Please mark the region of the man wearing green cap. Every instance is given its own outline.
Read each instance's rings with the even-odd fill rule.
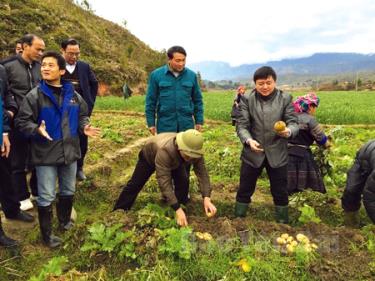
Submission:
[[[216,212],[216,207],[212,204],[210,199],[211,191],[209,176],[206,169],[203,156],[203,138],[201,133],[193,128],[186,131],[178,133],[164,133],[156,135],[149,140],[142,149],[139,154],[139,158],[132,176],[123,189],[115,205],[114,210],[119,209],[129,210],[133,204],[137,196],[152,174],[156,171],[156,176],[162,195],[166,198],[167,202],[176,212],[176,219],[179,226],[187,226],[187,221],[186,216],[179,204],[185,204],[189,187],[185,180],[187,174],[183,175],[181,173],[187,173],[186,169],[180,169],[181,165],[185,165],[186,162],[190,162],[198,179],[199,188],[203,198],[204,209],[207,216],[212,217]],[[173,189],[172,179],[175,185]]]

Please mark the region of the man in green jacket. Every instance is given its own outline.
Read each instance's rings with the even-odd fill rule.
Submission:
[[[198,183],[203,200],[203,204],[205,212],[208,217],[215,215],[216,211],[216,207],[212,204],[210,199],[211,191],[209,176],[206,169],[204,161],[202,148],[203,144],[203,137],[199,131],[191,129],[184,132],[177,133],[164,133],[156,135],[149,140],[142,149],[139,154],[139,158],[132,176],[123,189],[114,207],[114,210],[119,209],[129,210],[132,206],[137,196],[152,174],[156,171],[156,178],[161,191],[167,202],[176,212],[176,217],[177,223],[181,226],[187,226],[187,221],[186,216],[179,204],[185,204],[189,187],[185,179],[187,170],[179,168],[188,162],[192,164],[195,173],[198,179]],[[172,184],[172,178],[175,185],[174,190]]]
[[[203,104],[201,91],[198,82],[196,74],[191,70],[185,67],[186,61],[186,52],[183,47],[177,46],[173,46],[167,51],[168,59],[168,63],[152,72],[149,79],[145,109],[147,124],[149,129],[152,134],[167,132],[181,132],[190,129],[196,129],[201,132],[203,121]]]

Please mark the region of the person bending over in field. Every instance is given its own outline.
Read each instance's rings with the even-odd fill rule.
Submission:
[[[179,133],[161,133],[151,138],[145,145],[139,153],[138,160],[135,169],[131,178],[124,187],[114,207],[114,210],[118,209],[129,210],[132,206],[137,196],[152,174],[156,171],[156,177],[163,196],[165,197],[169,205],[175,210],[177,223],[181,226],[185,226],[188,224],[186,216],[180,204],[186,204],[189,199],[188,196],[189,187],[187,179],[188,173],[185,167],[186,163],[191,163],[198,180],[200,191],[202,195],[204,208],[205,212],[208,217],[215,215],[216,211],[216,207],[212,204],[210,199],[211,189],[209,177],[205,165],[203,155],[203,138],[201,133],[194,129],[190,129]],[[173,191],[172,178],[175,186]]]
[[[294,102],[294,107],[298,117],[299,131],[298,135],[290,139],[288,145],[288,153],[289,157],[288,164],[288,193],[290,194],[301,191],[307,188],[311,188],[313,191],[317,191],[322,193],[326,193],[326,191],[322,176],[312,154],[310,147],[314,142],[326,148],[329,147],[328,139],[319,123],[314,116],[319,105],[319,99],[315,93],[310,93],[303,96],[299,96]]]
[[[363,197],[363,203],[367,213],[373,223],[375,224],[375,140],[371,140],[361,147],[357,153],[353,165],[347,173],[347,177],[346,186],[342,198],[342,207],[344,211],[344,224],[351,227],[360,227],[359,214],[358,212],[361,205],[361,200]]]
[[[247,209],[255,190],[257,179],[265,167],[270,180],[271,191],[275,207],[275,217],[277,222],[284,223],[288,223],[288,202],[287,179],[287,165],[288,161],[287,148],[288,138],[293,137],[298,133],[298,127],[297,120],[292,103],[292,99],[291,95],[284,93],[276,88],[276,73],[271,67],[263,66],[255,71],[253,79],[255,83],[255,88],[251,93],[246,93],[240,101],[240,114],[237,120],[237,134],[243,146],[241,157],[240,184],[236,197],[235,216],[240,217],[246,216]]]

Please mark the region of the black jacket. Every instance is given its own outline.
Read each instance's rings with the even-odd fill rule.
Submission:
[[[375,223],[375,140],[371,140],[360,148],[357,154],[353,165],[348,172],[346,186],[342,199],[342,206],[345,211],[357,211],[360,207],[361,198],[363,195],[363,202],[367,212],[373,223]]]
[[[22,103],[23,99],[29,91],[35,87],[36,87],[41,79],[40,66],[40,62],[34,62],[31,64],[29,64],[20,57],[22,56],[18,55],[13,57],[4,63],[4,65],[7,74],[8,88],[5,94],[5,107],[16,114],[18,110]]]
[[[83,129],[85,125],[89,124],[87,105],[83,99],[78,93],[74,92],[73,85],[69,82],[63,82],[61,94],[63,99],[61,107],[54,97],[51,89],[42,79],[41,84],[28,93],[21,106],[15,121],[16,128],[31,139],[31,151],[30,162],[34,165],[50,165],[69,164],[79,159],[81,155],[79,141],[79,132],[83,133]],[[38,134],[37,130],[43,120],[45,121],[47,132],[53,140],[51,142]]]
[[[98,90],[98,82],[95,75],[92,70],[89,64],[86,63],[82,61],[77,61],[77,65],[76,65],[78,73],[78,77],[83,98],[87,104],[89,112],[89,116],[90,116],[93,109],[96,98],[96,97]]]

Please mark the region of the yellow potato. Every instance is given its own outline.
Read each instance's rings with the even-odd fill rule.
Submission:
[[[296,241],[291,241],[290,244],[291,246],[296,247],[298,244],[298,242]]]
[[[277,244],[281,245],[286,244],[286,240],[284,238],[280,237],[279,236],[276,240]]]
[[[206,232],[207,233],[203,233],[203,239],[207,241],[208,241],[213,239],[211,234]]]
[[[204,239],[203,236],[204,238],[203,233],[200,232],[196,232],[195,235],[200,239]]]
[[[290,236],[285,240],[289,243],[291,242],[295,240],[294,239],[292,236]]]
[[[309,253],[313,250],[312,249],[310,245],[305,245],[304,248],[305,251]]]
[[[210,212],[207,212],[206,214],[208,218],[210,218],[214,216],[214,214]]]
[[[286,127],[286,126],[285,122],[281,121],[277,121],[274,125],[274,130],[278,132],[284,131]]]
[[[295,247],[291,245],[287,245],[286,248],[287,252],[290,254],[295,252]]]
[[[311,243],[313,244],[310,244],[312,249],[316,249],[314,250],[318,249],[318,247],[315,243]]]
[[[243,263],[242,263],[241,267],[244,272],[250,272],[251,268],[248,262],[247,261]]]
[[[303,239],[308,238],[303,234],[300,233],[296,235],[296,237],[297,241],[302,242],[302,240],[305,240]]]
[[[286,240],[289,236],[289,234],[285,233],[280,236],[280,237]]]

